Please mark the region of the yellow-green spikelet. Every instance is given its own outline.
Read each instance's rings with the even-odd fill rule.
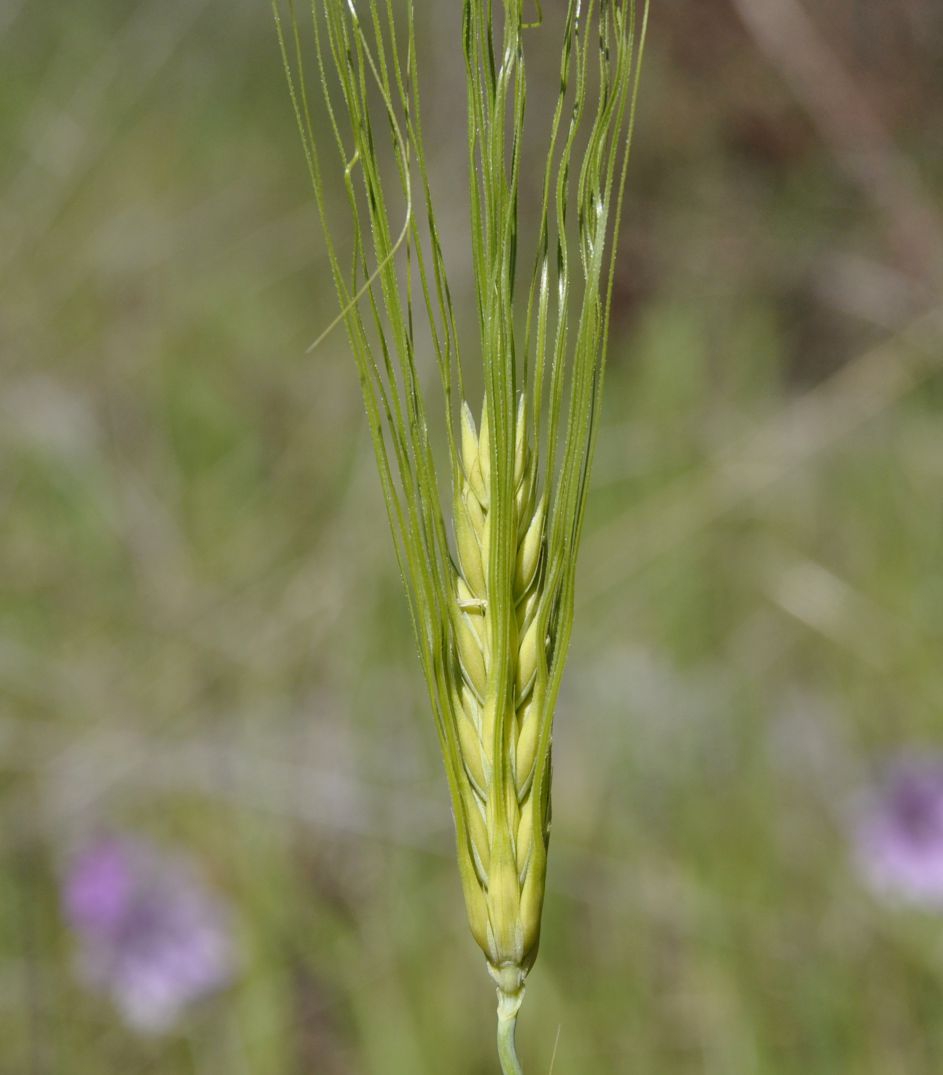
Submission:
[[[454,616],[458,671],[454,713],[463,766],[460,776],[466,846],[459,848],[467,907],[472,932],[487,958],[490,973],[506,998],[519,998],[537,952],[545,878],[549,819],[548,780],[538,791],[534,781],[547,685],[547,641],[540,609],[545,507],[543,498],[537,499],[535,466],[528,442],[524,401],[522,396],[515,416],[514,519],[517,555],[512,586],[514,607],[511,656],[506,674],[514,677],[510,689],[498,681],[492,651],[492,596],[489,591],[490,526],[489,499],[491,466],[487,412],[483,410],[480,435],[467,404],[462,407],[462,480],[456,492],[455,525],[458,564]],[[497,751],[503,759],[504,774],[494,771]]]

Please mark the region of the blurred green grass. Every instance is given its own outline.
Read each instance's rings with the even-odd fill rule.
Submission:
[[[335,311],[266,5],[246,0],[124,4],[92,0],[80,7],[25,5],[0,23],[0,346],[2,353],[0,608],[0,1072],[72,1075],[115,1070],[172,1075],[492,1071],[492,990],[464,926],[444,782],[389,545],[353,368],[337,333],[310,356],[304,349]],[[619,274],[609,381],[573,652],[558,718],[553,849],[544,941],[519,1034],[529,1071],[562,1072],[934,1074],[943,1068],[943,921],[888,912],[863,893],[848,861],[847,814],[875,764],[902,745],[943,740],[943,440],[939,321],[908,332],[940,284],[915,274],[892,219],[848,179],[775,70],[726,6],[656,5]],[[70,846],[98,825],[124,827],[197,854],[237,909],[244,963],[239,982],[168,1041],[139,1041],[75,981],[56,889]],[[942,45],[938,17],[914,1],[843,41],[838,9],[825,26],[939,204]],[[458,17],[436,4],[425,25],[434,174],[445,189],[461,177],[463,150],[453,137],[463,103],[449,60]],[[471,294],[460,252],[464,213],[457,198],[444,223],[459,294]]]

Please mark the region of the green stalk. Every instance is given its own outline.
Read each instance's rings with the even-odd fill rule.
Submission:
[[[503,1018],[499,1015],[497,1025],[497,1047],[503,1075],[524,1075],[516,1052],[515,1041],[515,1034],[517,1019],[516,1013],[513,1017]]]
[[[497,1028],[497,1047],[503,1075],[524,1075],[516,1051],[515,1036],[518,1014],[523,1000],[524,992],[523,986],[516,994],[508,994],[498,989]]]

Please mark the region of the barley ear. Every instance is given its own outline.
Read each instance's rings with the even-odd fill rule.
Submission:
[[[450,792],[461,881],[470,926],[498,992],[498,1052],[505,1075],[521,1075],[514,1038],[526,980],[537,956],[549,844],[552,723],[573,620],[575,570],[601,403],[615,255],[648,9],[634,0],[563,0],[557,97],[545,99],[550,136],[532,197],[521,197],[529,41],[542,47],[548,28],[524,14],[525,0],[463,0],[461,34],[466,76],[470,227],[467,250],[473,268],[478,336],[469,349],[480,355],[484,399],[477,422],[465,398],[466,373],[423,144],[415,0],[313,0],[308,7],[314,62],[307,60],[297,0],[272,0],[282,58],[323,229],[340,315],[355,359],[397,562],[400,568]],[[451,477],[451,536],[443,513],[427,404],[423,355],[438,371]],[[532,229],[517,229],[522,205],[535,214],[536,242],[526,251]],[[322,108],[314,117],[308,83],[316,83]],[[326,161],[343,189],[330,194]]]
[[[483,903],[488,926],[482,947],[506,1012],[522,998],[525,978],[537,954],[550,822],[536,798],[533,774],[547,691],[547,634],[541,606],[541,565],[545,547],[543,499],[534,510],[521,491],[535,486],[534,459],[528,444],[523,396],[515,413],[512,505],[527,508],[527,518],[512,517],[507,528],[512,537],[514,570],[509,594],[492,575],[489,535],[492,527],[490,465],[481,465],[489,448],[487,419],[483,414],[478,436],[467,404],[462,409],[462,483],[456,499],[455,534],[457,552],[454,617],[458,674],[461,680],[456,716],[463,766],[463,808],[468,836],[465,852],[479,881],[480,892],[474,892],[468,915],[478,917]],[[510,661],[495,661],[496,619],[509,612],[514,648]]]

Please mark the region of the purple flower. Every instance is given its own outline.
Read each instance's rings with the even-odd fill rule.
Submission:
[[[234,977],[234,950],[228,914],[222,902],[201,882],[189,862],[159,852],[141,841],[122,838],[102,838],[85,847],[71,863],[62,890],[64,913],[78,940],[77,966],[81,979],[92,988],[108,995],[131,1027],[143,1032],[160,1033],[171,1029],[190,1004],[224,987]]]
[[[873,890],[884,897],[928,909],[943,910],[943,758],[923,756],[901,759],[892,768],[885,783],[872,798],[863,812],[858,824],[856,846],[858,863],[864,878]]]

